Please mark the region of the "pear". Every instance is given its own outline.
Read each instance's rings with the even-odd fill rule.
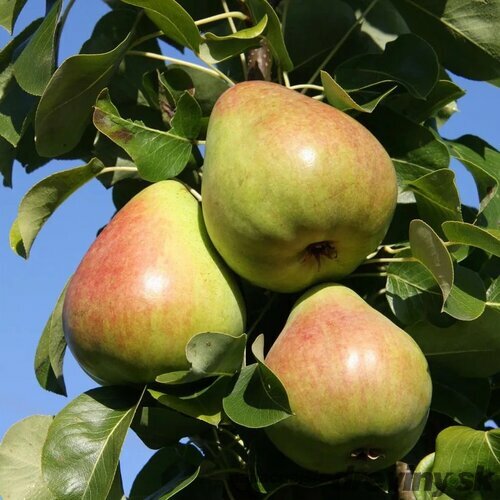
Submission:
[[[214,249],[204,227],[200,205],[184,185],[176,181],[162,181],[146,188],[129,201],[116,215],[88,250],[68,286],[63,308],[63,326],[68,346],[84,370],[98,382],[108,384],[147,383],[160,374],[189,368],[184,348],[190,338],[198,333],[210,331],[238,335],[244,331],[245,313],[244,304],[232,274]]]
[[[337,284],[318,285],[303,295],[294,306],[285,326],[268,353],[266,363],[285,385],[294,415],[266,429],[271,440],[282,453],[302,467],[321,473],[335,473],[347,471],[372,472],[389,466],[409,452],[420,437],[428,416],[432,389],[426,358],[411,337],[364,301],[354,291]]]
[[[374,136],[356,120],[335,108],[277,84],[259,81],[251,81],[238,84],[226,91],[218,100],[211,115],[207,135],[202,190],[204,219],[211,239],[223,258],[234,271],[254,284],[278,292],[300,291],[317,282],[339,279],[349,274],[379,245],[387,230],[396,205],[397,186],[394,168],[389,156]]]

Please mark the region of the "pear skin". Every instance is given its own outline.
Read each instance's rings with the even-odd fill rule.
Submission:
[[[302,467],[321,473],[335,473],[348,471],[371,472],[388,467],[409,452],[418,440],[426,423],[431,400],[432,386],[426,359],[418,346],[411,337],[364,301],[353,291],[338,284],[326,284],[315,287],[302,296],[294,307],[285,326],[266,357],[266,364],[280,379],[286,388],[294,415],[266,429],[267,434],[281,452]]]
[[[223,258],[235,272],[256,285],[279,292],[293,292],[302,290],[315,283],[339,279],[351,273],[379,244],[387,231],[396,205],[397,185],[392,161],[377,139],[361,124],[346,114],[328,105],[274,83],[258,81],[238,83],[219,98],[213,110],[208,127],[202,189],[203,213],[209,235]]]
[[[239,335],[244,331],[245,313],[243,300],[231,273],[211,244],[204,226],[200,205],[184,185],[176,181],[162,181],[144,189],[119,211],[89,249],[69,283],[63,309],[63,325],[68,346],[84,370],[98,382],[109,384],[142,383],[151,382],[160,374],[189,368],[184,348],[194,334],[210,331]]]

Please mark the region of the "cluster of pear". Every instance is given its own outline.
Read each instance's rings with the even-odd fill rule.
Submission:
[[[160,374],[189,368],[184,349],[191,336],[208,331],[239,335],[245,330],[245,305],[232,271],[255,285],[279,292],[294,292],[348,275],[379,245],[386,232],[395,208],[397,189],[394,168],[386,152],[369,131],[351,117],[327,105],[271,82],[245,82],[232,87],[218,99],[211,116],[207,136],[201,205],[183,184],[174,180],[159,182],[138,193],[112,220],[89,249],[67,287],[62,319],[68,345],[85,372],[102,384],[130,384],[151,382]],[[413,339],[346,287],[331,283],[312,287],[296,303],[285,326],[266,357],[266,362],[285,385],[294,415],[266,429],[271,440],[286,456],[307,469],[329,474],[349,470],[375,471],[391,464],[408,452],[419,438],[427,418],[431,394],[431,383],[425,358]]]

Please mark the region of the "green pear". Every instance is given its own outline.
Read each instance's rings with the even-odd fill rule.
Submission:
[[[413,339],[388,319],[365,302],[352,290],[338,284],[327,284],[315,287],[302,296],[295,305],[283,330],[266,356],[266,363],[282,382],[287,391],[294,415],[266,429],[269,437],[281,452],[302,467],[322,473],[334,473],[346,471],[372,472],[389,466],[409,452],[419,438],[426,422],[430,406],[432,387],[426,359]]]
[[[202,190],[204,219],[211,239],[223,258],[234,271],[256,285],[279,292],[299,291],[317,282],[339,279],[349,274],[379,245],[389,226],[396,204],[397,186],[394,168],[389,156],[374,136],[356,120],[335,108],[277,84],[259,81],[239,83],[226,91],[218,100],[211,115],[207,135]]]
[[[229,270],[211,244],[205,229],[199,203],[182,183],[175,181],[163,181],[146,188],[120,210],[88,250],[68,286],[63,309],[63,325],[68,346],[84,370],[98,382],[107,384],[144,383],[152,381],[160,374],[189,368],[184,348],[190,338],[199,333],[209,331],[238,335],[243,332],[245,319],[244,305],[239,291]]]

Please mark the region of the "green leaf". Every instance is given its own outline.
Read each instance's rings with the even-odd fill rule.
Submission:
[[[441,236],[443,236],[442,223],[449,220],[462,221],[461,206],[458,192],[455,181],[455,173],[450,169],[443,169],[430,172],[416,179],[406,183],[406,186],[414,193],[420,217],[424,220]]]
[[[130,388],[108,386],[91,390],[79,396],[65,407],[55,418],[50,427],[42,454],[42,467],[44,478],[55,497],[69,500],[101,498],[106,498],[111,489],[117,469],[119,456],[126,434],[142,397]]]
[[[308,81],[325,60],[336,48],[345,35],[356,25],[357,21],[353,7],[347,2],[339,0],[331,0],[327,2],[323,0],[295,0],[288,2],[284,2],[284,8],[282,18],[286,46],[294,65],[291,75],[295,83],[303,83]],[[327,72],[329,68],[324,68]]]
[[[405,325],[410,325],[418,321],[426,318],[430,312],[441,309],[442,305],[442,295],[433,276],[428,269],[419,262],[409,262],[397,263],[390,263],[387,269],[386,298],[392,311],[399,321]]]
[[[143,123],[124,119],[119,115],[118,111],[109,98],[108,92],[104,90],[99,97],[95,105],[93,120],[96,128],[125,150],[130,155],[137,167],[142,178],[152,182],[171,178],[177,175],[184,169],[190,158],[192,146],[189,140],[175,135],[171,133],[153,129],[146,127]]]
[[[485,378],[469,378],[459,377],[450,373],[446,370],[438,368],[433,368],[431,363],[431,368],[433,391],[431,409],[440,413],[447,415],[455,420],[456,422],[464,425],[475,426],[481,425],[487,419],[487,411],[491,392],[489,380]]]
[[[492,307],[500,308],[500,277],[497,277],[490,286],[487,291],[488,305]]]
[[[146,464],[139,473],[133,483],[130,495],[130,500],[157,499],[167,499],[172,497],[192,483],[197,477],[200,471],[200,467],[203,457],[199,450],[195,446],[188,444],[178,444],[177,446],[173,446],[159,450]]]
[[[366,54],[352,58],[338,66],[335,72],[336,81],[344,88],[348,90],[354,90],[385,82],[395,82],[401,84],[414,96],[418,98],[425,98],[431,91],[438,80],[439,68],[437,57],[431,46],[424,40],[412,34],[402,34],[394,41],[387,43],[383,54]]]
[[[464,321],[471,321],[476,319],[482,315],[485,309],[486,303],[486,293],[484,285],[479,274],[465,267],[454,264],[454,283],[449,296],[444,306],[444,312],[457,319]]]
[[[13,251],[24,258],[28,258],[34,241],[44,224],[57,208],[73,193],[87,182],[92,179],[102,170],[103,166],[99,160],[93,158],[87,165],[58,172],[47,177],[39,182],[28,191],[21,201],[16,218],[12,226],[10,234],[10,244]]]
[[[16,423],[8,430],[0,444],[0,491],[4,500],[28,499],[45,500],[55,500],[43,478],[41,459],[42,450],[49,428],[53,420],[53,416],[36,415],[24,419]]]
[[[14,64],[14,75],[21,88],[31,94],[41,96],[50,79],[54,69],[56,56],[55,39],[58,19],[62,4],[62,0],[57,0],[52,7],[35,33]]]
[[[136,433],[146,446],[153,449],[157,449],[178,443],[180,439],[189,436],[193,436],[207,431],[210,427],[203,421],[189,417],[166,407],[142,407],[136,414],[131,425],[132,430]]]
[[[435,453],[432,453],[423,458],[417,465],[413,474],[412,475],[411,490],[415,496],[415,500],[433,500],[438,497],[441,500],[454,500],[449,497],[437,489],[435,481],[435,477],[432,472],[432,468],[434,464]]]
[[[498,168],[500,161],[500,153],[485,141],[478,137],[470,135],[465,135],[455,140],[446,142],[449,147],[451,154],[456,158],[470,171],[476,182],[481,202],[480,205],[480,212],[481,216],[478,221],[478,225],[485,225],[497,228],[500,220],[500,196],[498,196],[498,186],[500,182],[500,172]]]
[[[392,158],[408,162],[430,170],[444,169],[448,167],[450,160],[450,155],[446,146],[427,128],[417,124],[384,106],[380,106],[371,114],[365,114],[359,117],[360,121],[372,131],[388,152]]]
[[[41,18],[33,22],[3,48],[0,52],[0,136],[6,139],[11,145],[16,146],[32,118],[32,110],[36,102],[36,98],[23,91],[15,79],[13,66],[20,49],[27,43],[29,39],[40,25]]]
[[[233,336],[225,333],[206,332],[195,335],[191,338],[186,346],[186,356],[187,360],[190,364],[190,369],[185,371],[167,373],[157,376],[156,381],[163,384],[175,384],[195,381],[204,378],[215,376],[231,376],[238,371],[241,367],[243,360],[246,342],[246,335]]]
[[[258,362],[243,368],[240,373],[232,392],[223,400],[224,411],[233,422],[248,428],[260,428],[269,426],[286,418],[292,414],[285,389],[277,377],[265,364],[263,360],[263,336],[259,335],[253,345],[251,349]]]
[[[500,430],[493,430],[485,432],[474,430],[468,427],[454,426],[446,429],[439,433],[436,440],[436,448],[434,462],[432,470],[440,473],[441,482],[436,480],[437,488],[456,500],[468,499],[496,500],[500,492]]]
[[[167,394],[167,389],[161,392],[156,390],[150,389],[148,392],[160,403],[184,414],[201,420],[209,424],[216,426],[220,423],[222,414],[222,399],[231,391],[232,379],[228,377],[221,376],[205,388],[194,392],[187,390],[188,394],[182,394],[184,390],[181,385],[179,391],[175,391],[175,387],[169,386]]]
[[[166,36],[182,46],[188,47],[195,52],[198,52],[201,41],[201,36],[198,29],[190,15],[185,11],[183,7],[173,0],[124,0],[125,3],[139,7],[144,8],[147,15]]]
[[[403,16],[413,32],[426,39],[433,47],[445,67],[449,69],[454,73],[474,80],[492,80],[500,77],[500,39],[498,35],[498,27],[500,20],[500,12],[498,0],[472,2],[465,0],[392,0]]]
[[[343,111],[351,109],[362,112],[371,113],[381,101],[396,89],[396,87],[391,88],[374,99],[362,105],[358,104],[329,74],[324,71],[321,71],[321,79],[325,94],[328,101],[331,105]]]
[[[194,68],[171,64],[164,73],[165,81],[172,82],[170,77],[181,72],[188,75],[192,83],[189,88],[194,88],[194,96],[201,108],[203,116],[209,116],[215,103],[222,93],[229,88],[228,83],[220,78]],[[182,90],[188,90],[188,88],[183,88]]]
[[[2,26],[11,34],[18,16],[23,8],[27,1],[28,0],[0,0],[0,25]]]
[[[288,53],[285,43],[281,25],[278,17],[272,6],[265,0],[248,0],[247,5],[250,10],[252,17],[255,22],[267,18],[267,25],[265,35],[274,58],[284,71],[289,71],[293,68],[293,64]]]
[[[0,137],[0,174],[3,179],[3,186],[8,187],[12,187],[12,175],[13,163],[15,154],[15,150],[13,146],[6,140],[2,137]]]
[[[399,35],[411,32],[403,18],[398,11],[393,5],[390,0],[379,0],[364,16],[361,26],[361,33],[369,35],[377,49],[383,51],[388,42],[392,41]],[[362,8],[366,8],[367,3],[363,0],[357,1],[353,2],[357,7],[358,14]],[[375,52],[370,46],[369,52]]]
[[[262,35],[268,23],[268,19],[265,15],[256,25],[239,31],[233,34],[221,36],[209,32],[204,34],[203,41],[198,52],[201,59],[208,63],[215,63],[223,61],[238,54],[243,53],[250,48],[258,46]]]
[[[66,347],[66,342],[63,329],[62,312],[66,290],[66,286],[61,293],[54,309],[45,326],[37,347],[34,364],[36,377],[41,387],[49,391],[66,396],[67,394],[63,374],[63,364]]]
[[[439,118],[440,114],[445,107],[453,103],[458,99],[465,95],[465,91],[450,80],[439,80],[425,99],[420,99],[413,96],[409,93],[401,93],[390,97],[385,103],[397,112],[402,114],[416,123],[421,123],[429,118],[434,117]]]
[[[500,238],[498,232],[496,234],[493,229],[489,231],[471,224],[460,222],[448,221],[443,224],[443,231],[450,242],[477,247],[500,258]]]
[[[446,247],[442,241],[429,225],[422,221],[417,219],[410,222],[409,235],[410,245],[413,256],[417,259],[431,272],[438,284],[442,292],[443,298],[443,303],[445,303],[449,296],[454,282],[454,274],[453,261]]]
[[[500,309],[487,305],[484,312],[478,319],[471,321],[458,321],[450,326],[443,328],[435,326],[423,320],[407,328],[407,330],[417,342],[424,353],[430,360],[460,376],[467,377],[489,377],[500,371],[500,337],[496,334],[500,320]]]
[[[188,139],[196,139],[200,133],[201,125],[201,120],[202,114],[201,109],[196,100],[190,93],[186,91],[181,96],[177,103],[176,111],[171,121],[172,131],[175,134]]]
[[[92,107],[101,90],[106,87],[116,70],[129,45],[131,35],[110,52],[99,54],[81,54],[69,58],[56,70],[42,96],[35,116],[36,146],[40,156],[54,157],[72,150],[78,143],[88,125],[88,121],[92,113]]]

